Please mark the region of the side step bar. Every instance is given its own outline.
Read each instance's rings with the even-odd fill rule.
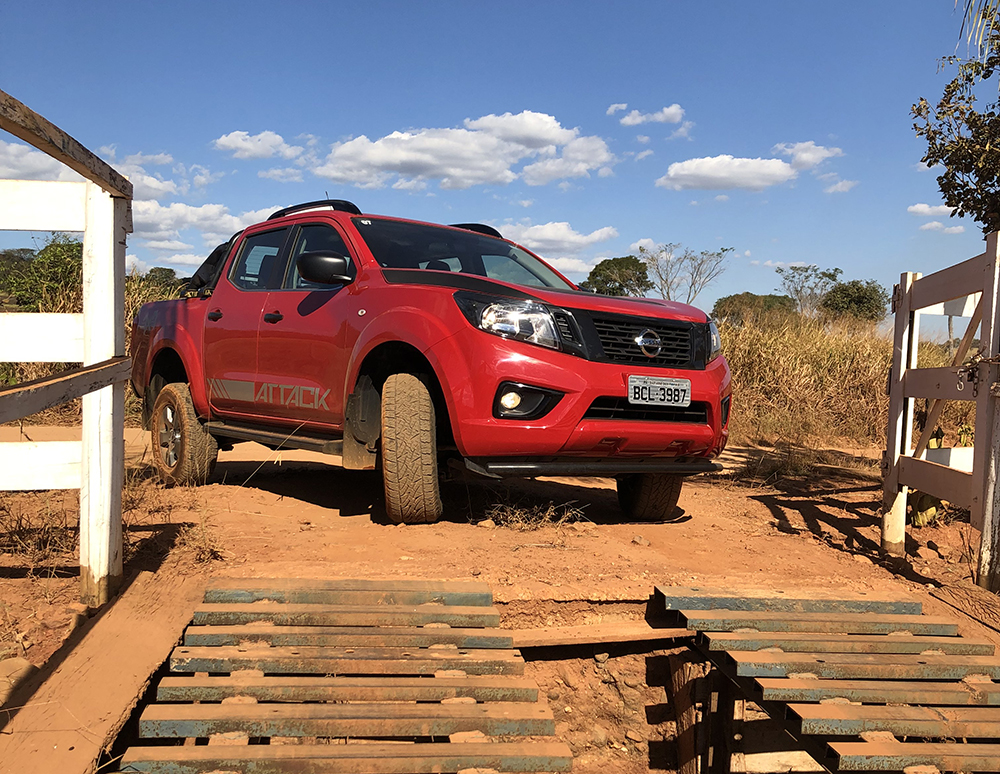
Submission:
[[[343,439],[327,439],[321,437],[267,430],[221,421],[211,421],[205,424],[209,432],[216,436],[241,441],[255,441],[266,445],[280,448],[306,450],[342,457],[343,449]]]

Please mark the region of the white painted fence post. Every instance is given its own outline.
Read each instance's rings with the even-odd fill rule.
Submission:
[[[124,468],[124,382],[117,383],[83,396],[82,439],[82,477],[80,497],[80,537],[81,601],[92,607],[103,605],[114,595],[123,577],[121,497]],[[97,185],[87,182],[86,227],[83,248],[83,296],[84,366],[125,355],[124,316],[125,243],[127,231],[127,199],[112,197]]]
[[[974,481],[974,486],[981,483],[982,527],[977,577],[978,585],[1000,593],[1000,554],[1000,487],[997,482],[1000,475],[1000,401],[994,386],[1000,379],[1000,366],[992,363],[981,363],[977,381],[975,455],[973,470],[981,472],[981,482]],[[1000,249],[998,233],[988,234],[984,266],[984,292],[982,298],[982,320],[980,334],[980,352],[987,357],[994,357],[1000,354]],[[972,514],[974,525],[979,514]]]
[[[912,440],[913,410],[913,400],[904,396],[904,380],[905,370],[916,366],[919,329],[919,312],[912,309],[910,291],[914,280],[921,276],[915,273],[902,273],[898,287],[899,293],[895,298],[894,343],[890,386],[889,429],[887,441],[881,544],[884,551],[893,556],[905,556],[905,525],[908,488],[899,484],[899,459],[901,455],[910,453]]]

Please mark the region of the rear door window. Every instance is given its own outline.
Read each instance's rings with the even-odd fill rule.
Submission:
[[[241,249],[239,258],[234,267],[230,280],[238,287],[249,290],[268,289],[271,285],[271,281],[288,229],[284,228],[252,235],[246,238]]]

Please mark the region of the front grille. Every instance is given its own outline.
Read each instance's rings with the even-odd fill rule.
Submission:
[[[691,368],[693,357],[690,327],[670,327],[658,322],[647,322],[607,317],[600,317],[595,315],[592,319],[604,351],[605,358],[614,362],[629,363],[664,367]],[[661,340],[661,349],[658,355],[651,358],[642,352],[635,340],[645,330],[653,331]]]
[[[628,402],[626,397],[606,397],[596,398],[585,414],[583,419],[602,419],[707,424],[707,404],[703,402],[693,402],[687,407],[678,407],[635,405]]]

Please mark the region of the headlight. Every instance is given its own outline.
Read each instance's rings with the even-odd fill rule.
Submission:
[[[709,320],[709,337],[710,341],[708,362],[712,361],[721,354],[722,347],[721,338],[716,324],[714,320]]]
[[[488,332],[502,336],[532,343],[551,348],[559,349],[559,340],[552,315],[542,306],[529,302],[517,302],[513,303],[494,303],[486,306],[481,315],[479,327]]]

